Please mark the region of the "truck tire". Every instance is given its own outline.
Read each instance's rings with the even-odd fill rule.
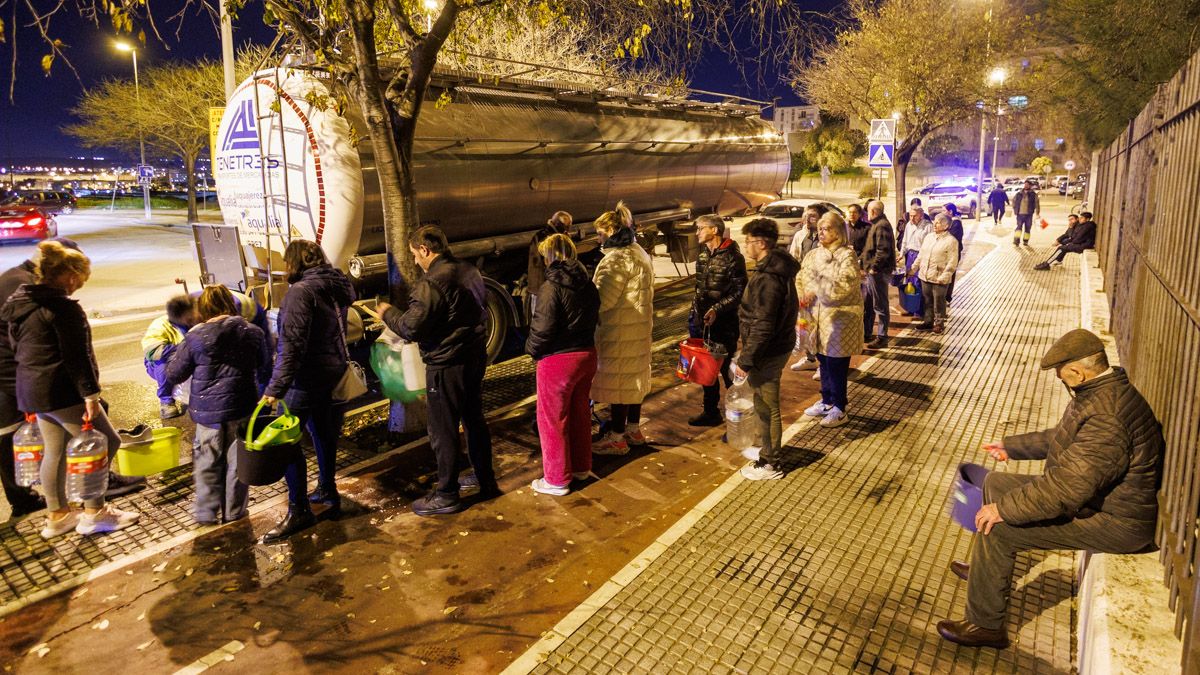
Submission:
[[[511,302],[500,296],[500,292],[489,284],[487,288],[486,303],[488,318],[485,326],[486,330],[486,352],[489,365],[495,361],[503,348],[514,320],[511,311]]]

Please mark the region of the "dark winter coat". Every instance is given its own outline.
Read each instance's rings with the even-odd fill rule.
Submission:
[[[738,310],[742,344],[737,366],[745,371],[751,371],[768,358],[790,353],[795,345],[795,328],[798,311],[798,299],[795,280],[801,265],[782,249],[775,247],[758,263],[755,274],[750,278]]]
[[[595,331],[599,321],[600,295],[583,263],[573,261],[555,261],[546,269],[546,278],[538,292],[538,301],[532,318],[525,351],[536,360],[556,354],[589,350],[595,347]]]
[[[1040,199],[1038,193],[1034,190],[1027,191],[1023,189],[1014,196],[1011,201],[1013,208],[1013,212],[1018,215],[1028,215],[1040,213]]]
[[[389,328],[406,340],[418,343],[424,363],[429,367],[463,364],[470,358],[478,358],[481,351],[485,350],[486,324],[486,289],[481,274],[474,265],[461,261],[446,253],[436,258],[412,290],[407,310],[402,313],[392,306],[382,317]]]
[[[871,224],[863,218],[855,222],[848,222],[849,236],[850,243],[857,257],[861,261],[867,242],[868,237],[871,231]]]
[[[191,329],[172,357],[166,369],[166,379],[173,387],[191,378],[189,409],[192,419],[198,424],[213,426],[226,422],[241,420],[251,414],[259,397],[259,382],[269,376],[270,357],[264,332],[239,316],[225,316],[219,320],[198,324]]]
[[[347,308],[354,302],[355,294],[350,282],[342,272],[329,265],[321,265],[305,271],[300,280],[292,284],[282,301],[277,322],[277,356],[272,375],[264,393],[275,398],[285,397],[289,406],[300,409],[328,403],[335,387],[345,372],[347,364],[344,342],[344,325]]]
[[[861,268],[869,273],[885,273],[890,275],[895,270],[897,246],[895,236],[890,222],[885,215],[881,215],[871,222],[871,227],[866,239],[866,243],[860,258]]]
[[[45,284],[28,284],[20,286],[0,310],[0,320],[8,323],[8,338],[14,350],[16,363],[16,395],[19,409],[28,413],[42,413],[80,405],[85,398],[99,393],[98,368],[92,346],[90,326],[82,307],[62,290]]]
[[[739,334],[737,309],[747,284],[747,274],[745,260],[736,242],[726,238],[714,251],[710,251],[707,245],[702,245],[695,264],[695,294],[693,302],[693,320],[703,333],[703,317],[710,310],[715,310],[716,318],[709,330],[712,339],[723,344],[736,344]]]
[[[536,295],[545,281],[546,273],[545,261],[539,250],[540,244],[552,234],[569,234],[565,231],[561,231],[555,227],[547,225],[534,234],[531,240],[528,252],[527,275],[526,283],[529,291]]]
[[[1075,395],[1056,428],[1006,437],[1003,442],[1010,459],[1046,459],[1044,474],[1014,491],[1000,497],[996,504],[1003,520],[1012,525],[1021,525],[1062,518],[1084,518],[1098,512],[1110,515],[1131,534],[1142,536],[1148,545],[1153,539],[1157,515],[1157,494],[1161,481],[1164,445],[1161,427],[1148,403],[1131,383],[1123,369],[1114,368],[1114,372],[1086,382],[1075,389]]]
[[[16,373],[17,367],[13,347],[9,341],[7,324],[0,320],[0,427],[6,427],[20,421],[22,417],[16,402]],[[26,261],[0,274],[0,306],[22,285],[35,283],[36,279],[33,261]]]
[[[957,240],[958,249],[960,260],[964,246],[963,240],[965,235],[962,221],[958,218],[953,218],[947,231]]]
[[[1069,252],[1080,253],[1095,246],[1096,230],[1097,226],[1095,221],[1085,220],[1080,220],[1073,228],[1069,228],[1066,238],[1061,244],[1062,249]]]
[[[1009,197],[1003,188],[998,187],[990,191],[987,199],[991,208],[996,211],[1004,209],[1005,206],[1009,204]]]

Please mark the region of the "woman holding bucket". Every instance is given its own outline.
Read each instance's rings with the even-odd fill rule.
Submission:
[[[196,303],[199,323],[187,333],[167,367],[166,379],[172,387],[191,378],[189,412],[196,425],[193,453],[193,474],[195,485],[194,517],[201,526],[237,520],[246,515],[248,487],[237,480],[237,451],[243,440],[241,434],[258,398],[259,386],[270,374],[270,357],[264,332],[240,316],[232,294],[223,284],[204,287]]]
[[[39,243],[35,263],[36,284],[21,285],[0,311],[0,317],[7,323],[17,365],[16,392],[20,411],[37,414],[39,429],[44,441],[44,456],[39,473],[49,513],[40,535],[47,540],[73,530],[82,535],[119,530],[135,523],[140,514],[114,508],[101,497],[85,500],[83,513],[70,511],[66,491],[67,469],[66,447],[68,438],[78,435],[87,422],[106,437],[110,462],[121,443],[100,402],[100,386],[88,319],[78,302],[69,296],[83,287],[90,276],[90,261],[83,253],[52,240]]]
[[[537,361],[537,411],[539,436],[543,459],[543,477],[532,481],[531,488],[536,492],[559,496],[568,495],[571,479],[584,480],[591,470],[591,419],[589,405],[589,392],[597,365],[595,334],[599,316],[600,297],[585,268],[576,258],[576,247],[565,234],[553,234],[539,243],[539,250],[545,261],[545,280],[539,289],[525,350]]]
[[[345,311],[355,299],[354,289],[344,274],[330,265],[322,249],[314,242],[295,238],[285,249],[284,260],[290,287],[281,304],[279,313],[277,359],[261,403],[272,405],[281,398],[310,434],[317,458],[319,474],[317,490],[307,495],[307,473],[303,456],[288,465],[285,475],[289,496],[288,516],[262,538],[264,543],[274,543],[316,524],[309,502],[328,504],[333,517],[340,515],[340,501],[335,482],[336,446],[342,430],[343,412],[332,393],[348,367],[344,338]]]

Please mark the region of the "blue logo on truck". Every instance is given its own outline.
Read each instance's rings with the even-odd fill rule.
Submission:
[[[222,152],[233,150],[257,150],[259,145],[257,136],[253,100],[246,100],[239,105],[222,144]]]

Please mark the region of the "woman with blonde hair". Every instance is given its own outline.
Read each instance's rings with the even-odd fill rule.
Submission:
[[[571,481],[586,479],[591,469],[591,417],[589,407],[589,392],[596,369],[595,334],[599,316],[600,297],[585,268],[577,259],[575,245],[565,234],[552,234],[538,246],[546,264],[546,279],[538,290],[539,301],[533,313],[526,349],[537,363],[537,407],[538,429],[543,461],[543,477],[533,481],[531,487],[535,492],[560,496],[568,494]]]
[[[7,322],[17,365],[16,391],[19,410],[36,414],[45,446],[40,474],[49,514],[40,535],[47,540],[73,530],[84,535],[120,530],[138,521],[140,514],[119,510],[106,503],[103,496],[85,499],[83,513],[71,511],[66,494],[66,445],[69,438],[79,434],[85,421],[106,437],[110,463],[121,443],[101,404],[98,368],[93,350],[89,321],[79,303],[70,296],[84,286],[90,276],[90,260],[82,253],[54,241],[42,241],[34,261],[37,283],[20,286],[0,311],[0,318]]]
[[[850,358],[862,351],[864,338],[863,301],[859,263],[849,240],[848,228],[841,216],[830,211],[820,218],[817,228],[819,246],[807,254],[798,279],[798,289],[801,306],[809,308],[815,320],[814,347],[819,361],[822,400],[805,410],[806,416],[821,417],[821,427],[837,427],[847,422],[847,384]]]
[[[651,334],[653,326],[653,269],[648,254],[636,243],[633,230],[628,223],[632,218],[611,210],[601,215],[594,223],[601,245],[603,257],[597,266],[593,279],[599,294],[599,324],[594,332],[598,361],[591,389],[592,401],[610,404],[610,427],[592,447],[595,454],[626,454],[629,444],[642,445],[647,441],[639,428],[641,403],[650,390],[651,366]]]

